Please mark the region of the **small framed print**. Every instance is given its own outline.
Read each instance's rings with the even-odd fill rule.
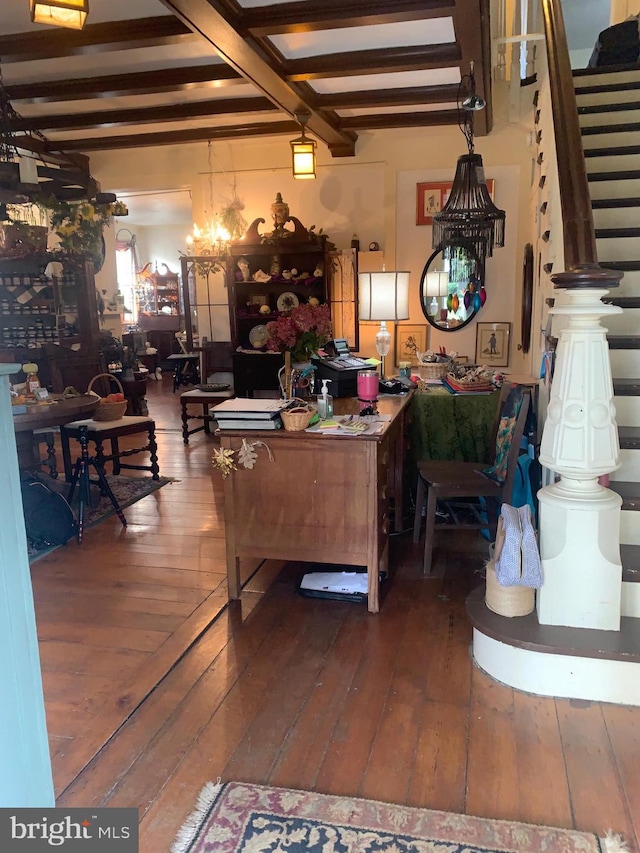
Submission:
[[[489,366],[504,367],[508,365],[509,356],[510,322],[478,322],[476,336],[476,349],[475,360],[476,364]]]
[[[249,300],[252,304],[263,306],[261,305],[268,305],[268,294],[260,293],[250,295]]]
[[[428,329],[426,324],[424,325],[397,325],[395,339],[396,343],[395,350],[395,364],[405,361],[413,365],[418,364],[417,352],[426,352]]]
[[[416,225],[431,225],[433,215],[440,212],[447,202],[452,186],[452,182],[427,182],[417,184],[416,211]],[[493,201],[494,193],[494,179],[488,179],[486,183],[489,194]]]
[[[42,387],[34,389],[34,396],[37,402],[43,402],[49,400],[49,394],[48,389]]]

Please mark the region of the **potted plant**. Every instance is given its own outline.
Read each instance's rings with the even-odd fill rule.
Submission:
[[[118,201],[101,205],[90,201],[74,202],[63,201],[53,198],[48,198],[40,203],[48,211],[51,231],[59,238],[57,250],[68,256],[82,256],[92,261],[96,272],[100,270],[104,262],[104,246],[103,231],[105,226],[110,224],[113,216],[126,216],[128,212],[125,203]]]

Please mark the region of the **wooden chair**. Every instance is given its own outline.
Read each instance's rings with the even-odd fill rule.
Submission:
[[[423,574],[430,575],[431,569],[434,536],[436,530],[449,530],[464,527],[470,529],[489,529],[491,540],[495,538],[499,507],[502,502],[510,502],[521,442],[531,402],[530,388],[523,387],[523,395],[507,458],[506,477],[502,484],[481,473],[488,465],[478,462],[426,460],[418,463],[418,482],[413,534],[413,543],[419,542],[423,506],[426,499],[426,523]],[[480,498],[486,499],[487,519],[481,518],[479,513],[471,513],[471,520],[467,513],[451,512],[452,522],[436,523],[437,500],[459,501]],[[502,415],[509,392],[514,386],[504,383],[498,404],[493,433],[494,448]]]
[[[91,419],[82,419],[63,425],[60,429],[63,460],[66,480],[71,481],[73,471],[70,446],[70,439],[80,440],[84,434],[87,440],[95,443],[95,457],[97,466],[104,470],[105,463],[111,462],[113,467],[113,475],[119,475],[122,469],[128,469],[148,471],[152,474],[152,479],[159,480],[159,470],[155,429],[155,422],[152,418],[144,416],[125,416],[115,421],[95,421]],[[145,434],[144,444],[134,448],[122,449],[119,445],[119,438],[136,434]],[[149,464],[132,464],[121,461],[126,457],[140,453],[149,453]],[[111,453],[105,453],[103,442],[110,441]]]

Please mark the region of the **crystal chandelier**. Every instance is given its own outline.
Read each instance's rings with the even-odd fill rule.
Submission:
[[[463,246],[472,251],[483,266],[486,257],[492,255],[494,247],[504,247],[505,229],[505,212],[497,208],[489,195],[481,156],[474,153],[473,120],[474,112],[484,108],[484,100],[476,96],[473,64],[471,62],[470,73],[461,79],[458,100],[458,108],[460,128],[467,141],[468,153],[458,159],[455,176],[449,197],[441,212],[434,215],[432,244],[434,248],[445,248],[449,246]],[[468,83],[468,95],[461,98],[462,89],[466,79]]]
[[[213,184],[212,155],[212,147],[211,140],[208,140],[208,171],[209,193],[209,207],[205,214],[205,224],[201,228],[194,222],[192,233],[187,236],[186,243],[190,255],[209,258],[212,269],[221,269],[224,265],[225,261],[229,254],[230,243],[232,236],[228,228],[222,223],[220,213],[214,213]]]

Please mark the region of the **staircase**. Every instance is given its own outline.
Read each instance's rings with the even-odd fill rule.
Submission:
[[[596,235],[598,262],[603,267],[624,272],[620,287],[612,290],[604,300],[624,308],[622,313],[606,318],[620,443],[620,468],[610,475],[610,488],[622,496],[620,541],[623,569],[621,626],[619,632],[541,625],[535,613],[513,620],[491,613],[484,603],[484,589],[475,590],[467,600],[467,612],[474,628],[473,651],[475,662],[498,680],[522,690],[546,695],[603,701],[640,706],[640,67],[581,70],[573,73]]]
[[[612,290],[606,300],[624,309],[623,313],[607,319],[608,334],[621,453],[621,467],[611,474],[610,487],[623,498],[621,522],[621,555],[623,567],[623,587],[622,612],[624,616],[640,617],[640,68],[589,69],[573,72],[596,233],[598,257],[601,266],[625,273],[619,288]]]

